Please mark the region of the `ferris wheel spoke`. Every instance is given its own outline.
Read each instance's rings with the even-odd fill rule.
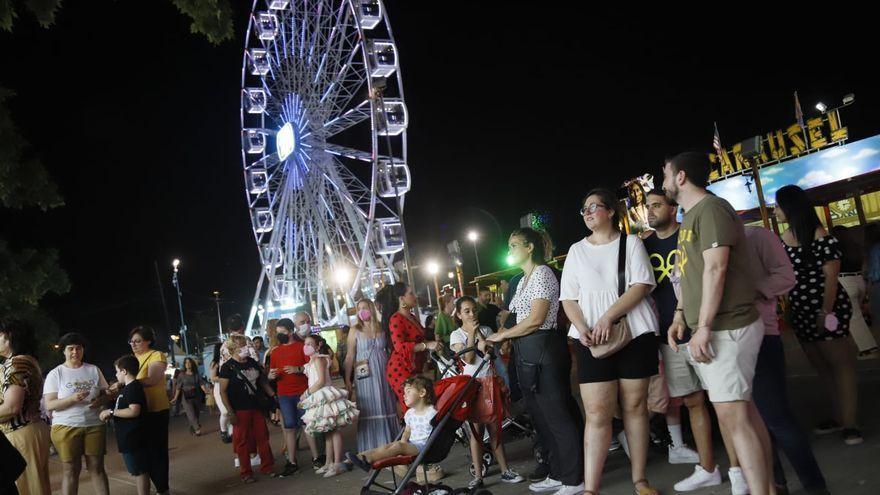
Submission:
[[[363,102],[346,112],[342,115],[326,123],[323,127],[323,133],[325,138],[331,137],[363,122],[369,119],[371,115],[371,106],[369,100],[364,100]]]

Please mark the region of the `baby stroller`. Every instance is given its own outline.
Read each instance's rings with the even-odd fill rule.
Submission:
[[[433,429],[423,451],[418,456],[398,456],[373,463],[370,475],[361,490],[361,495],[372,495],[386,493],[401,494],[415,474],[419,466],[428,463],[437,463],[445,459],[457,438],[456,433],[469,416],[471,412],[472,403],[475,399],[480,385],[473,376],[458,375],[438,380],[434,385],[437,402],[435,406],[437,413],[431,422]],[[390,489],[375,481],[383,468],[391,468],[394,489]],[[450,487],[442,486],[424,487],[423,493],[454,493]],[[393,466],[408,465],[408,470],[399,481],[394,473]],[[486,353],[489,359],[481,364],[477,372],[494,357],[493,351],[489,348]],[[476,346],[462,350],[456,354],[456,358],[465,353],[476,351]],[[427,472],[424,477],[427,481]]]
[[[535,439],[536,433],[528,417],[523,414],[512,414],[515,409],[522,410],[522,406],[518,408],[516,404],[511,404],[511,409],[508,416],[503,419],[501,425],[501,431],[506,437]],[[460,375],[463,368],[461,360],[449,359],[433,352],[429,355],[436,363],[442,377],[447,378]],[[488,469],[496,460],[488,438],[489,432],[485,429],[483,438],[482,471],[486,473]],[[465,449],[470,457],[468,425],[464,423],[456,432],[456,439]],[[471,461],[469,468],[470,476],[475,476],[476,472]],[[463,351],[456,356],[464,355]]]

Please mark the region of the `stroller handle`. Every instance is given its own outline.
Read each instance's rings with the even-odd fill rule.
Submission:
[[[457,352],[453,356],[453,360],[460,359],[463,355],[471,352],[475,352],[480,358],[484,358],[486,359],[493,360],[497,357],[495,352],[494,347],[487,345],[485,352],[481,352],[478,348],[478,346],[473,346],[465,348]],[[435,351],[431,351],[432,357],[437,355]]]

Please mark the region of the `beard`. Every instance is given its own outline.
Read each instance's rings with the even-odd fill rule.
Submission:
[[[671,222],[670,218],[663,219],[655,218],[654,219],[648,218],[648,225],[653,229],[659,229],[666,228]]]
[[[671,199],[673,201],[678,202],[679,189],[677,185],[673,184],[670,188],[664,188],[664,192],[667,198]]]

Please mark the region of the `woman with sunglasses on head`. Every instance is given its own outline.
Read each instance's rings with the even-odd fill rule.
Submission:
[[[550,474],[545,480],[530,484],[530,490],[537,492],[554,492],[558,495],[575,495],[583,492],[582,473],[582,451],[579,440],[581,431],[569,405],[571,392],[569,384],[570,362],[568,349],[564,338],[557,330],[557,315],[559,307],[559,285],[553,271],[545,262],[545,240],[539,232],[529,228],[514,230],[509,239],[509,254],[514,264],[524,271],[524,276],[518,283],[510,307],[516,314],[517,325],[486,337],[486,342],[498,344],[512,339],[515,352],[515,366],[520,388],[526,402],[526,407],[549,451]]]
[[[167,363],[165,354],[152,348],[155,338],[155,334],[152,328],[145,326],[139,326],[130,331],[129,342],[133,353],[138,360],[140,368],[137,377],[143,387],[147,400],[147,412],[144,417],[149,431],[150,445],[147,446],[150,453],[150,477],[159,495],[169,492],[169,483],[168,434],[170,404],[166,388],[165,372],[167,368]]]
[[[647,297],[656,285],[653,270],[646,250],[639,236],[621,233],[617,197],[608,189],[594,189],[584,198],[580,212],[590,235],[570,247],[563,271],[561,286],[562,305],[572,324],[568,335],[579,342],[575,348],[580,389],[587,420],[584,436],[584,467],[585,493],[597,494],[612,435],[612,421],[620,403],[632,469],[632,478],[637,495],[650,495],[660,493],[648,484],[646,477],[647,454],[649,443],[649,416],[646,402],[650,377],[658,373],[657,318]],[[599,347],[615,337],[614,332],[630,332],[622,337],[632,339],[615,352],[596,359],[592,353],[599,353]],[[620,288],[620,255],[624,256],[624,286]],[[626,321],[627,325],[619,325],[619,321]]]
[[[403,385],[407,378],[422,373],[428,358],[427,351],[442,350],[442,343],[425,339],[424,330],[416,315],[412,312],[418,303],[412,288],[401,282],[397,282],[392,285],[387,285],[377,293],[377,300],[380,304],[382,313],[382,327],[385,334],[390,336],[392,351],[386,367],[386,376],[393,392],[397,395],[400,414],[405,413],[408,408],[404,401]]]

